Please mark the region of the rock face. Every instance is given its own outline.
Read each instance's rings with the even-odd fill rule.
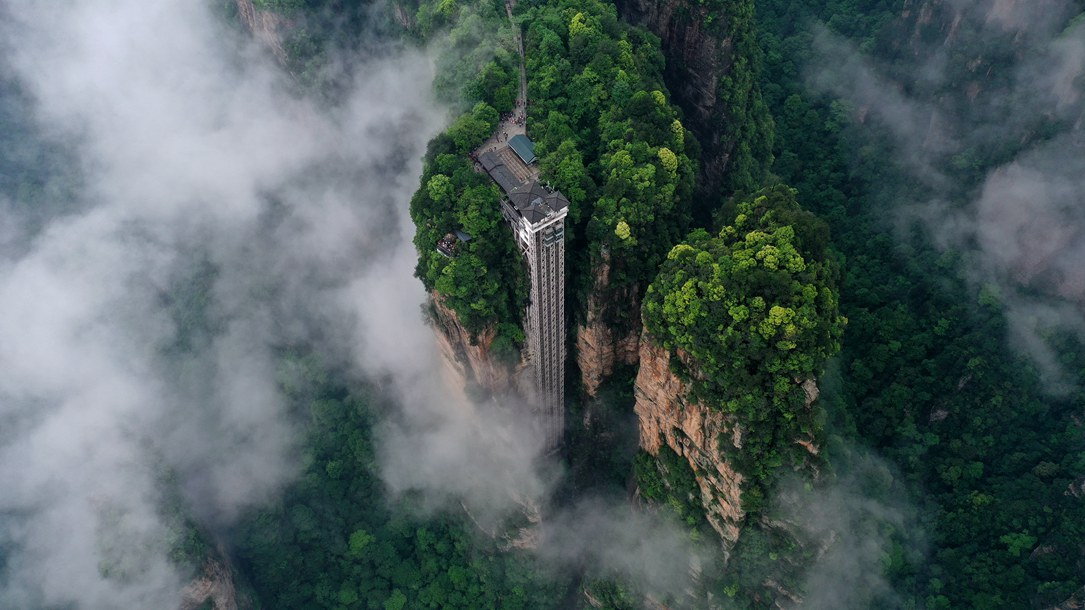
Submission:
[[[282,15],[272,12],[255,8],[252,0],[235,0],[242,22],[255,38],[266,46],[274,55],[280,64],[286,65],[287,55],[284,44],[285,33],[289,26],[289,22]]]
[[[737,542],[745,516],[741,503],[742,487],[745,477],[735,470],[726,456],[726,451],[741,451],[743,431],[741,424],[733,417],[691,398],[689,386],[672,371],[670,365],[672,355],[665,349],[655,345],[646,333],[640,340],[640,366],[635,386],[635,411],[638,417],[641,447],[655,457],[663,444],[688,461],[701,492],[701,500],[708,522],[721,536],[725,549]],[[801,382],[806,395],[806,406],[810,406],[818,397],[818,387],[812,379]],[[796,439],[796,443],[802,446],[813,456],[820,450],[810,439]]]
[[[233,575],[228,565],[216,558],[208,558],[204,564],[202,573],[185,586],[182,592],[182,600],[179,606],[179,610],[194,610],[203,606],[206,602],[210,601],[214,610],[244,610],[251,605],[244,602],[240,604],[235,588]]]
[[[744,477],[733,469],[723,453],[723,447],[741,448],[742,438],[741,426],[731,417],[689,398],[689,387],[670,370],[670,352],[653,344],[645,335],[640,342],[640,366],[635,386],[635,411],[638,417],[641,447],[654,457],[664,444],[689,462],[701,491],[701,499],[709,523],[719,534],[728,548],[737,541],[745,514],[741,507],[741,488]]]
[[[408,31],[414,28],[415,25],[412,11],[396,2],[392,7],[393,11],[392,17],[396,24]]]
[[[527,367],[522,359],[516,366],[510,366],[493,358],[491,351],[494,334],[493,329],[488,329],[473,338],[460,322],[456,313],[445,305],[437,291],[432,291],[430,295],[435,315],[435,333],[439,347],[460,387],[467,387],[473,384],[493,395],[516,393],[524,395],[531,385],[525,373]]]
[[[586,324],[577,326],[576,338],[577,346],[577,360],[585,390],[589,395],[594,397],[603,379],[613,373],[616,364],[633,364],[637,363],[640,329],[635,329],[624,335],[615,332],[614,328],[604,321],[607,305],[602,296],[606,293],[611,269],[609,252],[604,252],[595,272],[592,291],[587,304]],[[633,287],[617,298],[609,297],[609,301],[618,302],[617,306],[626,307],[633,312],[639,312],[639,302],[636,289]]]
[[[687,0],[621,0],[616,3],[626,21],[647,27],[661,40],[667,60],[667,86],[689,118],[691,127],[701,142],[703,150],[703,181],[710,186],[716,186],[723,177],[735,143],[724,141],[724,129],[719,117],[727,118],[717,93],[719,80],[730,72],[732,61],[732,39],[717,37],[706,24],[716,22],[715,30],[722,31],[726,28],[717,22],[728,17],[705,6],[703,2],[691,2]]]

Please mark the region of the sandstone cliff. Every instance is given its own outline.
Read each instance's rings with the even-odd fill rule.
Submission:
[[[736,471],[726,455],[729,450],[742,450],[743,426],[731,416],[691,398],[689,386],[671,370],[671,355],[665,348],[654,345],[646,333],[640,340],[640,366],[635,386],[635,411],[638,417],[641,447],[655,457],[663,444],[687,460],[696,478],[707,520],[722,538],[724,547],[729,548],[737,541],[745,516],[741,502],[744,478],[742,473]],[[814,381],[808,380],[802,383],[808,408],[817,398],[818,390]],[[809,439],[796,439],[797,443],[816,456],[818,449]]]
[[[286,32],[289,26],[289,22],[283,15],[265,10],[257,9],[254,5],[252,0],[236,0],[236,4],[241,21],[253,36],[257,40],[267,47],[281,64],[285,65],[287,61],[287,55],[284,44]]]
[[[252,607],[251,600],[244,596],[238,596],[235,585],[233,572],[229,565],[220,557],[211,556],[207,558],[199,575],[186,585],[181,594],[182,599],[178,610],[193,610],[206,607],[209,601],[213,610],[245,610]]]
[[[530,381],[526,372],[527,366],[522,359],[518,364],[510,365],[494,357],[491,350],[495,332],[491,329],[486,329],[475,338],[464,328],[455,312],[446,306],[437,292],[432,290],[430,296],[434,314],[434,328],[439,348],[453,376],[453,383],[460,387],[476,387],[491,395],[502,395],[512,393],[523,395],[530,390]]]
[[[617,4],[624,20],[646,27],[660,38],[667,63],[665,78],[675,100],[685,111],[690,128],[701,142],[703,172],[700,177],[702,190],[711,194],[728,181],[727,171],[737,164],[745,172],[761,173],[771,159],[772,137],[772,119],[761,98],[757,74],[760,64],[760,51],[753,26],[753,2],[742,0],[728,2],[696,0],[618,0]],[[744,179],[738,179],[740,188],[753,188],[755,184],[743,184]]]
[[[716,87],[718,79],[730,68],[732,61],[732,39],[717,39],[705,26],[710,9],[702,3],[691,3],[684,0],[625,0],[618,3],[623,16],[629,21],[645,26],[660,37],[669,64],[674,64],[680,72],[681,80],[675,79],[677,86],[672,88],[673,92],[693,119],[703,122],[710,119],[717,103]]]
[[[641,446],[651,455],[656,456],[664,443],[680,456],[687,458],[699,486],[707,520],[723,539],[725,547],[729,547],[737,541],[745,514],[741,507],[741,487],[744,477],[733,469],[723,453],[726,446],[741,448],[741,426],[730,417],[689,397],[689,387],[670,370],[670,352],[655,345],[645,335],[640,342],[640,366],[635,385],[635,409],[639,422]]]
[[[640,329],[636,328],[625,334],[618,332],[605,320],[608,307],[621,307],[633,312],[639,311],[640,305],[635,285],[617,298],[607,297],[610,303],[603,301],[609,281],[611,268],[609,252],[604,252],[594,274],[592,291],[587,304],[586,323],[578,325],[576,334],[577,360],[585,390],[591,396],[595,396],[603,379],[613,373],[616,364],[635,364],[637,360]]]

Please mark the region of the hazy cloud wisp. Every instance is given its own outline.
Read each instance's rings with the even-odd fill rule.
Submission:
[[[899,200],[906,194],[892,193],[898,219],[926,227],[938,247],[962,253],[966,278],[1000,300],[1009,321],[1011,342],[1038,364],[1049,390],[1059,394],[1073,388],[1072,374],[1062,368],[1048,338],[1066,332],[1085,342],[1085,166],[1085,20],[1066,21],[1077,9],[1067,0],[1047,0],[1043,9],[1010,1],[993,3],[959,0],[941,8],[953,26],[941,31],[945,43],[922,48],[931,61],[917,62],[913,71],[899,65],[883,68],[842,39],[821,28],[815,36],[816,60],[808,67],[811,86],[848,100],[860,115],[887,127],[900,165],[908,175],[934,195],[919,201]],[[1015,141],[1028,145],[985,175],[977,190],[959,194],[972,160],[1002,150]],[[959,56],[947,57],[958,48],[974,49],[966,67]],[[994,57],[1001,63],[995,71],[972,71]]]
[[[8,247],[0,261],[0,537],[8,553],[0,606],[169,607],[177,603],[181,576],[166,562],[158,480],[163,468],[178,474],[184,495],[206,525],[228,524],[243,509],[273,496],[298,468],[283,397],[276,390],[274,347],[306,339],[315,330],[362,363],[383,346],[350,332],[367,313],[345,297],[351,291],[406,294],[412,311],[380,322],[390,326],[413,314],[422,300],[402,255],[381,261],[373,253],[407,243],[406,205],[428,137],[441,126],[445,115],[429,100],[430,62],[421,52],[395,51],[383,57],[354,58],[356,87],[345,101],[329,109],[292,94],[280,71],[256,48],[216,19],[205,2],[7,3],[3,16],[8,68],[33,99],[38,130],[64,143],[84,180],[70,213],[50,218],[40,228],[4,227]],[[188,331],[174,304],[180,283],[198,280],[200,265],[207,265],[210,300],[202,306],[217,331],[165,356]],[[19,198],[4,197],[3,219],[22,220]],[[396,264],[396,274],[376,268],[377,261]]]

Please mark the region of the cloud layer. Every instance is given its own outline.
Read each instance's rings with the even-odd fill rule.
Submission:
[[[377,360],[392,369],[421,341],[421,289],[412,279],[406,207],[425,144],[445,119],[429,98],[430,62],[422,53],[394,50],[379,57],[351,57],[356,86],[341,102],[325,107],[299,97],[263,53],[212,14],[205,2],[45,3],[17,0],[3,7],[4,71],[32,99],[34,131],[67,151],[80,182],[71,201],[45,201],[62,212],[31,224],[30,201],[15,191],[0,199],[0,270],[0,540],[5,549],[6,577],[0,585],[0,606],[171,607],[177,603],[180,579],[165,559],[159,478],[174,472],[190,506],[207,526],[227,525],[242,509],[270,498],[296,473],[296,439],[276,383],[276,347],[319,338],[329,351],[366,367]]]

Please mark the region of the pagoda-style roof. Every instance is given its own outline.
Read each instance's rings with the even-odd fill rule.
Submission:
[[[508,199],[512,206],[531,224],[535,224],[568,207],[570,201],[559,191],[548,189],[536,181],[532,181],[508,192]]]

